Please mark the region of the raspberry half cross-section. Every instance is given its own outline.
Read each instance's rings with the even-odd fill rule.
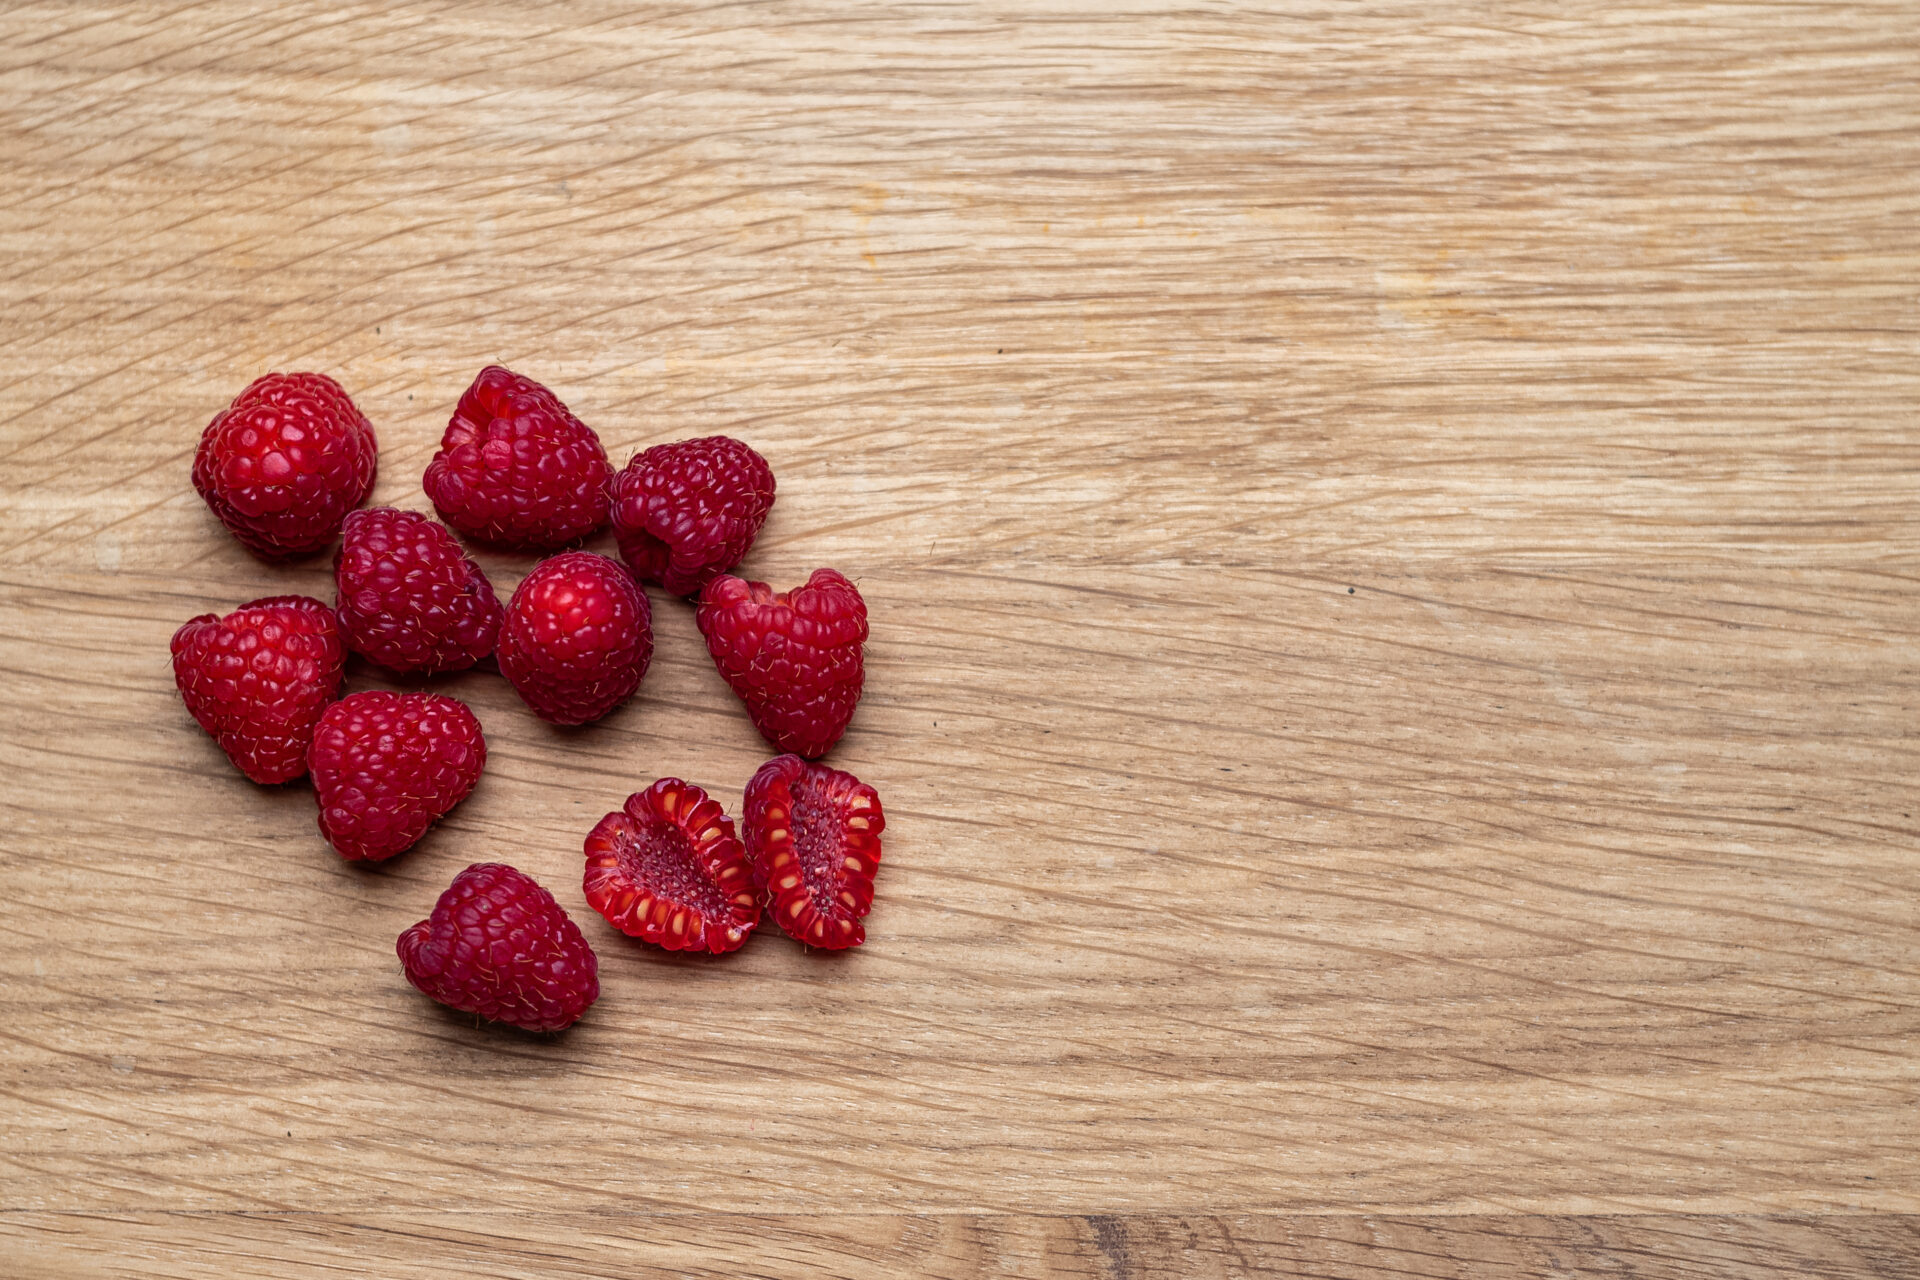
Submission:
[[[841,949],[860,945],[865,936],[863,921],[873,903],[875,874],[881,859],[885,818],[877,792],[851,774],[784,754],[764,764],[747,785],[743,820],[746,846],[753,861],[755,882],[775,923],[793,938],[814,947]]]
[[[585,897],[596,910],[620,931],[668,949],[725,953],[739,948],[757,924],[760,910],[746,853],[731,821],[703,789],[676,778],[665,778],[630,796],[622,810],[606,815],[586,838]]]

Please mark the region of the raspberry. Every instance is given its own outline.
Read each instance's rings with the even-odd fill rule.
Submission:
[[[629,797],[622,811],[607,814],[587,837],[584,888],[588,903],[620,931],[670,950],[702,950],[718,955],[741,947],[761,915],[748,860],[731,821],[703,789],[674,778],[664,778]]]
[[[344,541],[335,561],[337,609],[347,644],[354,651],[397,672],[439,673],[466,669],[493,652],[503,611],[487,578],[442,525],[423,515],[385,507],[349,513],[344,525]]]
[[[496,365],[484,369],[461,397],[437,453],[426,468],[422,486],[442,518],[457,531],[477,541],[510,549],[547,550],[577,542],[607,522],[612,471],[598,436],[544,386]]]
[[[572,551],[541,562],[520,585],[509,602],[496,654],[500,670],[538,717],[557,724],[582,724],[605,715],[632,694],[645,674],[652,654],[651,617],[648,598],[619,563],[599,554]]]
[[[192,473],[194,487],[227,529],[252,552],[268,560],[302,555],[323,549],[338,534],[344,515],[365,500],[374,485],[378,447],[372,426],[335,380],[317,373],[269,373],[249,384],[205,429],[195,455]]]
[[[369,691],[352,694],[325,709],[307,755],[319,807],[319,826],[326,839],[348,861],[381,861],[410,848],[439,819],[469,794],[483,771],[487,750],[479,721],[462,702],[439,694]]]
[[[864,677],[862,645],[868,634],[865,604],[853,584],[833,569],[819,569],[799,588],[775,595],[767,585],[723,574],[707,585],[695,617],[720,674],[746,704],[756,729],[777,748],[809,758],[825,754],[843,735],[861,695]]]
[[[880,835],[886,824],[876,791],[848,773],[783,755],[763,764],[746,787],[743,823],[755,881],[775,922],[793,938],[812,946],[836,950],[860,945],[864,939],[863,919],[872,904],[874,877],[882,855]]]
[[[305,596],[279,596],[254,601],[223,617],[208,614],[195,617],[180,627],[170,642],[176,681],[187,708],[245,776],[267,785],[295,779],[307,772],[307,752],[317,723],[340,687],[346,650],[332,609]]]
[[[461,872],[438,900],[430,916],[401,933],[395,947],[409,982],[427,996],[450,1007],[533,1031],[559,1031],[575,1023],[598,997],[597,958],[575,924],[544,887],[522,872],[504,864],[480,863]]]
[[[655,446],[635,455],[614,480],[612,519],[620,554],[641,580],[656,583],[675,595],[694,595],[716,575],[734,567],[749,550],[775,499],[775,479],[764,458],[747,445],[730,437],[716,436]]]

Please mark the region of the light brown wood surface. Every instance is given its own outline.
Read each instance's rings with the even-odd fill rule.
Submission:
[[[10,1276],[1916,1275],[1920,1265],[1920,282],[1920,5],[658,6],[10,5],[0,19],[0,850],[0,1272]],[[492,752],[478,792],[416,850],[375,871],[344,865],[318,838],[310,789],[246,784],[186,715],[171,684],[166,641],[184,618],[288,590],[333,598],[328,559],[266,568],[224,535],[188,484],[204,423],[260,371],[317,368],[341,378],[381,433],[379,502],[426,509],[418,481],[458,393],[493,360],[548,382],[624,459],[640,445],[718,431],[744,437],[773,462],[780,500],[745,569],[782,587],[827,564],[856,577],[872,607],[868,697],[833,761],[879,787],[890,823],[867,946],[830,958],[769,932],[726,960],[679,959],[620,939],[582,901],[580,841],[595,818],[664,773],[737,797],[766,750],[705,657],[688,608],[655,592],[657,658],[637,699],[591,729],[543,727],[492,673],[438,681],[481,714]],[[409,989],[392,945],[463,865],[508,860],[550,885],[600,951],[604,997],[577,1029],[546,1039],[474,1024]],[[504,594],[532,561],[481,557]]]

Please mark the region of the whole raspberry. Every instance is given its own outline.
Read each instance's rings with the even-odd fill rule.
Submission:
[[[326,839],[348,861],[381,861],[412,847],[434,823],[469,794],[483,771],[487,750],[479,721],[461,701],[438,694],[367,691],[353,694],[328,707],[316,728],[308,758],[319,808],[319,826]]]
[[[559,1031],[575,1023],[598,997],[597,958],[578,928],[547,890],[522,872],[502,864],[481,863],[462,871],[438,900],[430,916],[401,933],[395,947],[409,982],[429,997],[452,1008],[534,1031]]]
[[[269,373],[249,384],[205,429],[195,455],[192,477],[196,490],[231,533],[255,554],[273,560],[322,550],[338,534],[344,515],[365,500],[375,481],[378,448],[373,428],[337,381],[318,373]]]
[[[775,499],[775,479],[765,459],[746,444],[728,437],[716,436],[655,446],[635,455],[614,480],[613,526],[620,553],[638,577],[677,595],[695,595],[715,576],[732,568],[747,554]]]
[[[422,486],[442,518],[457,531],[477,541],[509,549],[547,550],[573,543],[600,528],[607,521],[612,470],[598,436],[544,386],[496,365],[484,369],[461,397],[437,453],[426,468]]]
[[[809,763],[791,754],[774,758],[759,769],[746,787],[743,823],[746,848],[753,861],[754,879],[775,922],[790,936],[809,945],[833,950],[857,946],[865,939],[862,919],[871,907],[885,821],[877,792],[847,772]]]
[[[634,692],[648,668],[652,651],[650,606],[646,596],[620,564],[603,555],[573,551],[540,562],[512,595],[500,633],[497,655],[499,669],[537,716],[556,724],[578,725],[604,716]]]
[[[695,617],[720,674],[746,704],[756,729],[777,748],[810,758],[825,754],[843,735],[861,695],[864,676],[862,645],[868,634],[865,604],[853,584],[833,569],[819,569],[801,587],[776,595],[766,584],[723,575],[708,583]]]
[[[399,672],[443,673],[468,668],[493,652],[503,611],[487,578],[443,525],[423,515],[385,507],[351,512],[343,526],[344,542],[335,559],[337,610],[348,647],[375,662]]]
[[[334,699],[341,683],[345,650],[333,610],[305,596],[279,596],[252,601],[224,617],[207,614],[190,619],[172,636],[171,647],[176,683],[189,711],[248,779],[265,784],[285,782],[306,774],[308,747],[325,707]]]
[[[719,954],[738,949],[757,924],[760,912],[748,859],[729,818],[701,787],[666,777],[628,798],[623,810],[606,815],[586,838],[584,891],[589,903],[620,931],[672,950],[696,950]]]

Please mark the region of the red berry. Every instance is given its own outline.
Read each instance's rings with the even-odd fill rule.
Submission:
[[[223,617],[207,614],[190,619],[172,636],[171,647],[176,682],[189,711],[247,778],[263,784],[288,781],[307,773],[307,752],[317,723],[340,687],[346,650],[332,609],[304,595],[258,599]]]
[[[588,902],[617,929],[670,950],[702,950],[718,954],[738,949],[757,924],[760,912],[748,860],[731,821],[703,789],[674,778],[664,778],[629,797],[622,811],[607,814],[587,837],[584,888]]]
[[[409,982],[429,997],[452,1008],[534,1031],[558,1031],[575,1023],[598,997],[597,958],[577,927],[546,889],[524,873],[503,864],[481,863],[462,871],[438,900],[429,918],[412,926],[399,936],[396,949]]]
[[[720,674],[746,704],[755,727],[777,748],[810,758],[826,753],[843,735],[861,695],[864,677],[862,645],[868,634],[865,604],[853,584],[833,569],[819,569],[800,588],[776,594],[765,584],[722,574],[706,587],[695,617]]]
[[[496,365],[484,369],[461,397],[438,451],[426,469],[422,486],[443,519],[458,532],[478,541],[510,549],[548,550],[576,542],[606,524],[612,471],[599,438],[545,386]]]
[[[783,755],[763,764],[746,787],[743,825],[755,881],[775,922],[792,937],[809,945],[833,950],[857,946],[865,939],[862,919],[872,906],[874,877],[882,855],[880,835],[886,824],[877,792],[848,773]]]
[[[269,373],[251,383],[205,429],[196,452],[192,475],[195,488],[227,529],[250,550],[264,558],[285,558],[322,550],[338,534],[344,515],[367,498],[376,478],[377,444],[372,426],[335,380],[317,373]]]
[[[470,709],[454,698],[434,694],[369,691],[352,694],[327,708],[315,732],[308,758],[319,808],[319,824],[324,837],[348,861],[381,861],[412,847],[437,820],[470,794],[483,769],[487,752],[481,725]]]
[[[348,647],[375,662],[399,672],[439,673],[466,669],[493,652],[503,612],[488,579],[441,524],[423,515],[385,507],[353,512],[345,520],[343,544],[335,559],[337,610]]]
[[[715,576],[734,567],[749,550],[775,500],[775,479],[765,459],[746,444],[728,437],[716,436],[655,446],[635,455],[614,480],[612,520],[620,553],[641,580],[656,583],[675,595],[694,595]]]
[[[652,650],[650,606],[646,596],[620,564],[607,557],[587,552],[571,552],[542,561],[520,585],[509,602],[496,654],[500,670],[538,717],[559,724],[582,724],[605,715],[634,692],[649,666]]]

